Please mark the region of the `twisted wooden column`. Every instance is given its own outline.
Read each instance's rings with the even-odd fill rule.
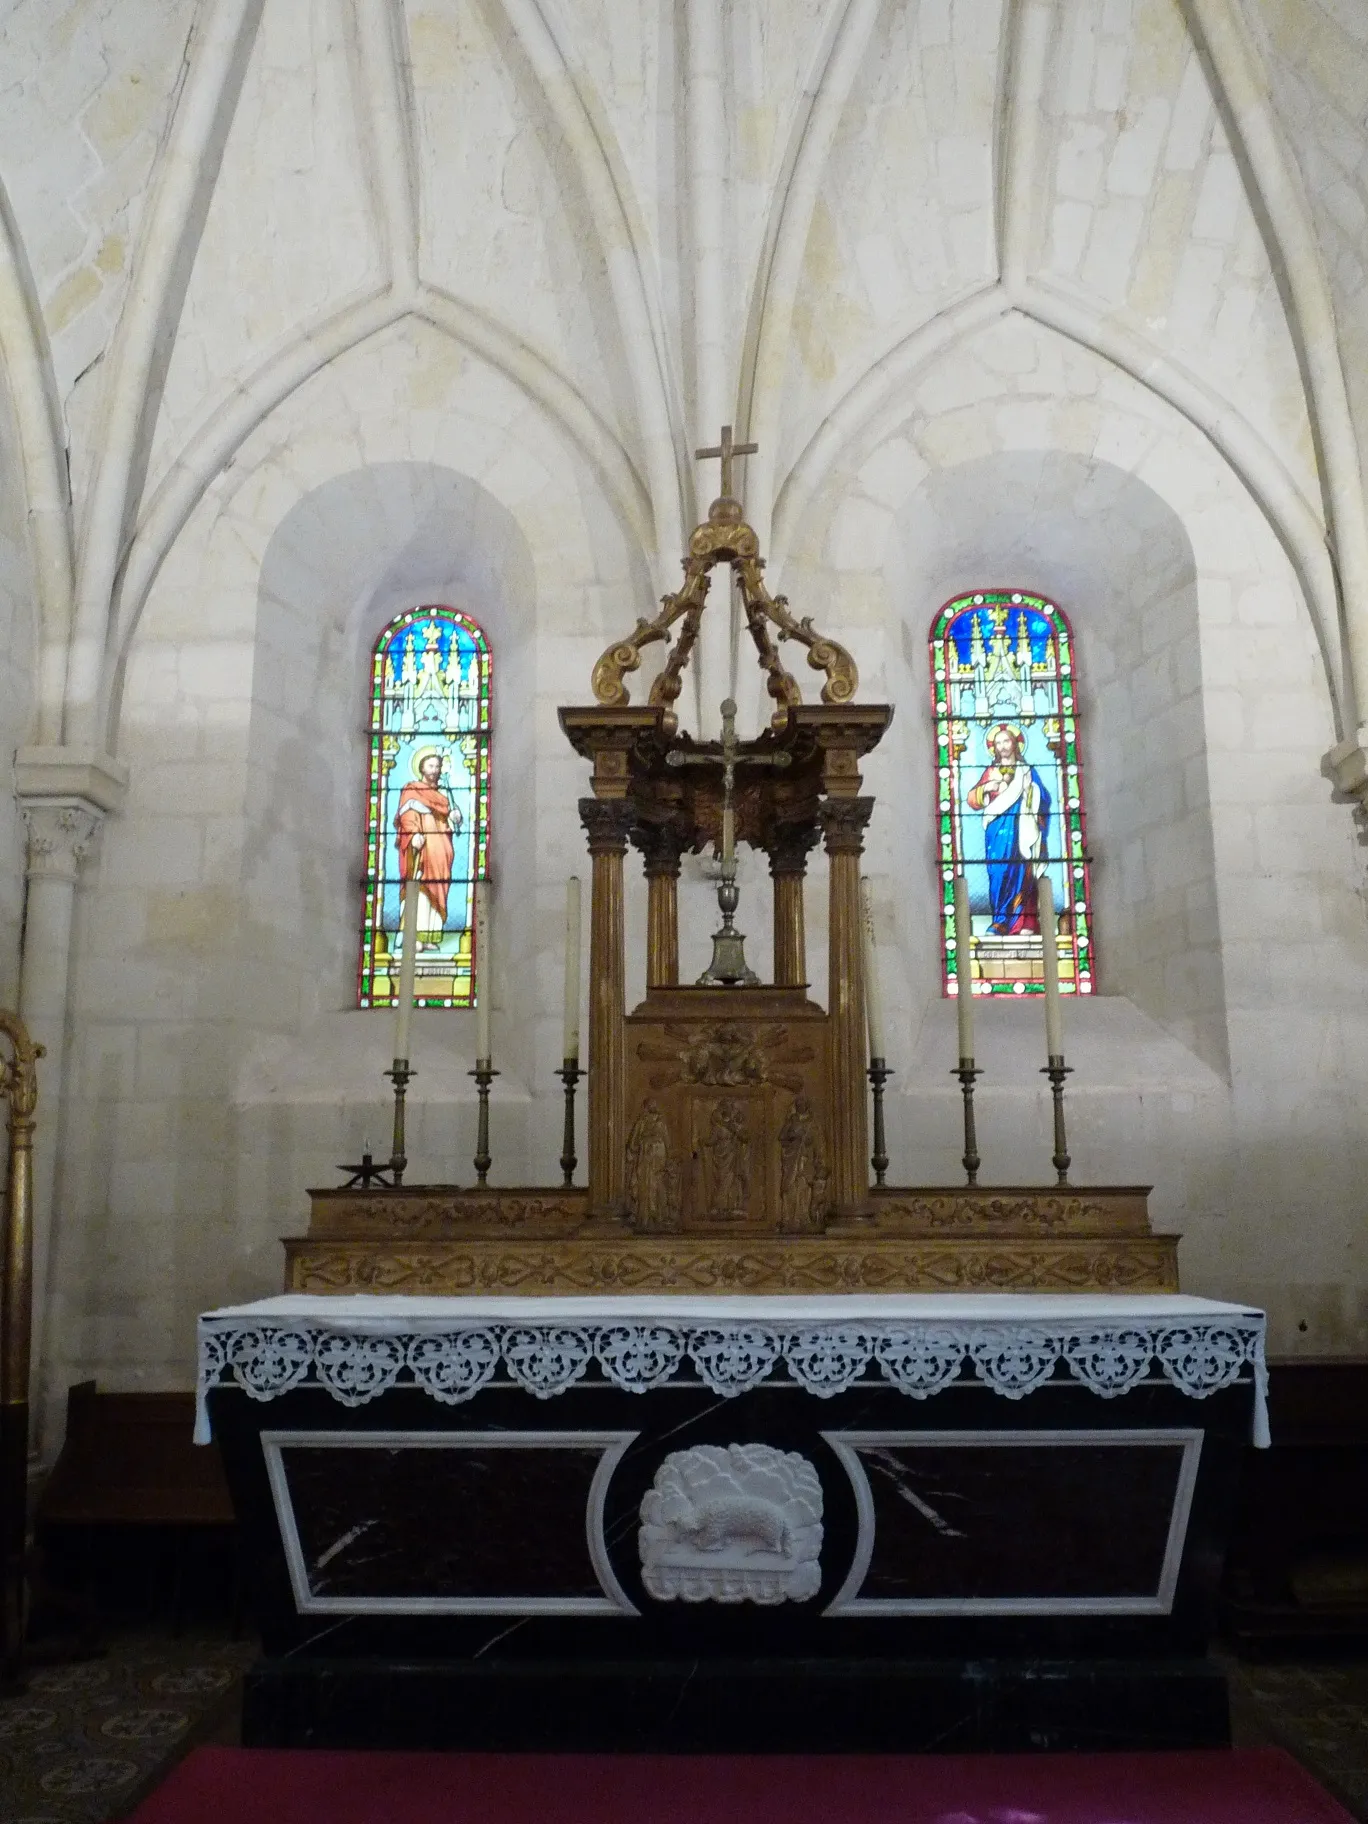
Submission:
[[[579,807],[592,859],[588,1063],[588,1173],[591,1213],[617,1216],[624,1209],[625,1111],[626,1062],[625,1045],[625,962],[623,860],[635,814],[626,800],[581,798]]]
[[[679,985],[678,889],[683,839],[676,830],[665,824],[635,825],[630,838],[643,856],[648,895],[647,922],[646,981],[648,989]]]
[[[829,860],[829,1011],[832,1105],[833,1203],[837,1215],[861,1215],[868,1211],[868,1117],[865,1089],[865,1008],[859,872],[864,832],[875,804],[872,797],[826,798],[818,809]]]
[[[773,885],[773,979],[776,986],[806,986],[807,980],[804,893],[808,853],[818,840],[819,830],[815,824],[799,825],[783,826],[775,835],[767,848]]]
[[[0,1548],[4,1585],[0,1597],[0,1665],[7,1676],[16,1672],[23,1647],[27,1534],[27,1476],[33,1287],[32,1149],[37,1094],[36,1063],[44,1048],[32,1041],[23,1022],[15,1015],[0,1009],[0,1028],[12,1048],[9,1061],[0,1065],[0,1093],[9,1105],[9,1141],[0,1282]]]

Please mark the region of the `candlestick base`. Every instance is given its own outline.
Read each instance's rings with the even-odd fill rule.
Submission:
[[[739,890],[736,884],[736,866],[734,857],[723,861],[722,879],[718,891],[718,901],[722,916],[722,925],[713,936],[713,954],[708,968],[698,979],[699,986],[719,986],[756,985],[760,979],[747,965],[744,954],[744,935],[734,928],[734,915],[739,903]]]
[[[492,1160],[489,1148],[489,1096],[492,1080],[500,1073],[492,1067],[491,1060],[478,1058],[475,1068],[468,1073],[475,1078],[478,1094],[477,1141],[473,1162],[477,1176],[477,1186],[487,1188],[487,1176]]]
[[[583,1072],[576,1057],[566,1057],[556,1074],[564,1084],[564,1120],[562,1152],[560,1158],[564,1188],[573,1186],[577,1159],[575,1147],[575,1102],[576,1086]]]
[[[867,1074],[872,1089],[873,1111],[873,1149],[871,1160],[877,1188],[885,1185],[889,1158],[886,1147],[884,1097],[886,1080],[894,1073],[882,1057],[870,1057]]]
[[[981,1161],[977,1146],[974,1095],[976,1077],[981,1074],[972,1056],[962,1056],[956,1070],[950,1074],[958,1077],[962,1089],[964,1149],[962,1160],[966,1175],[966,1185],[976,1186]]]
[[[391,1175],[391,1162],[376,1163],[371,1151],[363,1151],[361,1159],[358,1163],[341,1163],[336,1167],[349,1175],[341,1189],[367,1189],[373,1186],[390,1188],[395,1182]]]
[[[1067,1146],[1064,1104],[1064,1080],[1073,1070],[1065,1064],[1064,1055],[1060,1054],[1049,1054],[1047,1065],[1040,1071],[1050,1079],[1053,1107],[1054,1152],[1052,1158],[1059,1185],[1068,1185],[1068,1175],[1071,1159]]]
[[[402,1185],[406,1165],[405,1104],[408,1084],[416,1073],[411,1068],[407,1058],[395,1058],[389,1070],[384,1073],[392,1081],[394,1088],[394,1104],[392,1152],[388,1167],[391,1182],[396,1188]]]

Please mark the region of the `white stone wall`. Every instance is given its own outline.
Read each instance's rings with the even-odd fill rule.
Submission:
[[[778,588],[848,644],[897,719],[867,778],[880,799],[869,847],[890,1003],[894,1175],[953,1178],[958,1160],[951,1007],[939,997],[925,633],[939,604],[961,588],[1039,588],[1067,611],[1077,632],[1102,992],[1068,1012],[1076,1176],[1156,1182],[1156,1218],[1183,1231],[1186,1284],[1269,1301],[1279,1347],[1334,1353],[1368,1344],[1368,1274],[1358,1237],[1368,938],[1351,814],[1331,800],[1320,757],[1355,726],[1345,648],[1368,619],[1367,523],[1351,445],[1366,425],[1362,244],[1368,44],[1347,0],[919,0],[652,7],[578,0],[114,0],[77,7],[26,0],[0,21],[0,362],[0,740],[31,741],[40,625],[57,700],[43,739],[110,750],[132,775],[79,891],[47,1379],[184,1384],[194,1309],[279,1283],[278,1237],[303,1226],[306,1189],[384,1131],[389,1018],[353,1008],[367,650],[388,615],[447,599],[480,617],[495,648],[496,1179],[546,1179],[559,1150],[560,913],[566,874],[587,871],[575,807],[586,777],[557,729],[556,705],[586,696],[593,658],[675,581],[687,526],[717,485],[690,453],[726,417],[761,443],[739,475]],[[989,1174],[1039,1180],[1049,1161],[1035,1008],[983,1008],[983,1140]],[[413,1175],[468,1178],[473,1136],[470,1015],[420,1015],[410,1104]],[[13,1000],[23,881],[17,817],[0,806],[0,996]],[[683,712],[706,732],[734,675],[719,588]],[[689,860],[681,889],[685,975],[703,968],[716,915],[706,867]],[[745,859],[741,924],[762,967],[771,945],[767,870]],[[825,994],[825,865],[815,856],[808,910],[813,991]],[[1249,137],[1240,58],[1284,139]],[[752,727],[764,705],[743,651],[736,689]],[[634,992],[645,896],[629,863]]]
[[[32,564],[16,479],[19,469],[18,435],[7,389],[0,384],[0,754],[11,755],[21,743],[31,738],[35,689],[36,634]],[[14,1009],[18,1000],[20,939],[23,910],[25,831],[12,791],[0,792],[0,1004]]]

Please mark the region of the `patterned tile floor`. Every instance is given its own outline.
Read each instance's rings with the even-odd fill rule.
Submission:
[[[190,1747],[204,1740],[236,1741],[238,1679],[257,1651],[252,1640],[205,1633],[176,1638],[148,1629],[113,1636],[104,1658],[34,1671],[24,1694],[0,1699],[0,1824],[96,1824],[123,1817]],[[1234,1736],[1238,1745],[1274,1744],[1286,1748],[1363,1824],[1368,1824],[1368,1659],[1289,1663],[1229,1661]]]
[[[1309,1662],[1226,1662],[1231,1684],[1233,1736],[1238,1745],[1272,1744],[1285,1748],[1362,1824],[1368,1824],[1368,1659]]]
[[[234,1707],[240,1674],[256,1653],[252,1640],[189,1634],[179,1639],[147,1631],[114,1636],[103,1658],[33,1670],[23,1694],[0,1698],[0,1824],[89,1824],[123,1815],[194,1743],[206,1739],[235,1739]]]

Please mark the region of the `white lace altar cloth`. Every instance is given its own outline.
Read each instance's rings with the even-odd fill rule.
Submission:
[[[322,1387],[345,1406],[358,1407],[394,1386],[416,1386],[444,1405],[466,1402],[499,1374],[538,1398],[549,1399],[588,1377],[638,1393],[672,1380],[695,1380],[720,1395],[737,1395],[780,1373],[822,1398],[879,1378],[917,1400],[968,1376],[1010,1400],[1024,1398],[1050,1379],[1071,1377],[1101,1397],[1113,1399],[1143,1381],[1162,1379],[1198,1399],[1243,1380],[1253,1385],[1253,1442],[1268,1445],[1264,1314],[1256,1309],[1181,1295],[1000,1293],[695,1298],[687,1295],[515,1298],[285,1295],[207,1313],[198,1320],[197,1442],[209,1439],[208,1389],[230,1382],[262,1402],[304,1385]]]

